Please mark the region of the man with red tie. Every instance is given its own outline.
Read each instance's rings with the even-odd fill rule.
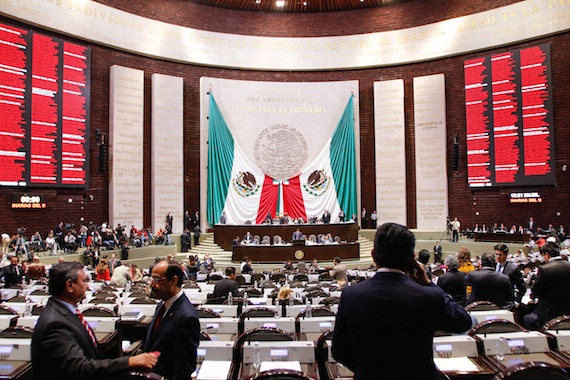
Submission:
[[[81,264],[77,262],[65,262],[54,265],[50,270],[48,287],[51,296],[33,331],[31,355],[33,375],[34,380],[91,379],[99,379],[108,378],[133,369],[144,370],[149,370],[155,366],[157,359],[155,355],[147,353],[129,357],[122,357],[111,359],[107,359],[95,340],[93,332],[83,320],[81,314],[77,312],[77,304],[83,300],[88,287],[89,277],[85,273]]]
[[[196,367],[196,356],[200,335],[200,325],[197,312],[182,290],[183,270],[177,262],[165,259],[156,263],[152,268],[150,288],[152,297],[163,300],[158,306],[154,317],[148,329],[144,346],[144,351],[153,352],[158,356],[158,362],[153,371],[171,380],[188,380]]]

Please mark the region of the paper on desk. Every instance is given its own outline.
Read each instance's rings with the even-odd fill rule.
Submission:
[[[302,372],[301,366],[299,361],[262,361],[260,368],[260,372],[271,370],[280,369],[287,369]]]
[[[439,370],[443,372],[459,371],[464,372],[478,372],[479,370],[477,366],[467,357],[455,357],[453,358],[434,358],[434,362]]]
[[[231,365],[231,361],[224,361],[204,360],[201,365],[197,376],[195,380],[223,380],[227,379]]]

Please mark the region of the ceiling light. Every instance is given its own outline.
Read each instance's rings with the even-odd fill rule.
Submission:
[[[304,0],[302,4],[304,5],[302,6],[307,6],[307,2],[305,1]]]
[[[281,7],[281,8],[285,6],[285,0],[277,0],[275,4],[277,7]]]
[[[261,2],[261,0],[255,0],[256,5],[257,4],[260,4]]]

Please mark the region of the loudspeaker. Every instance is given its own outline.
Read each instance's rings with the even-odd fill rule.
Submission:
[[[100,144],[99,147],[99,172],[103,173],[107,171],[107,156],[108,158],[107,149],[107,145],[105,144]]]
[[[459,162],[459,150],[458,135],[456,134],[454,138],[454,140],[452,152],[452,168],[453,172],[458,170]]]
[[[459,144],[454,144],[453,147],[453,158],[452,167],[453,171],[457,171],[458,170],[459,162]]]

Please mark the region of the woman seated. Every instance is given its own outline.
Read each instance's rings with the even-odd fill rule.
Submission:
[[[110,271],[108,265],[108,260],[104,258],[105,259],[101,259],[99,264],[97,265],[96,270],[96,279],[94,280],[105,281],[110,281],[111,277],[110,276]]]

